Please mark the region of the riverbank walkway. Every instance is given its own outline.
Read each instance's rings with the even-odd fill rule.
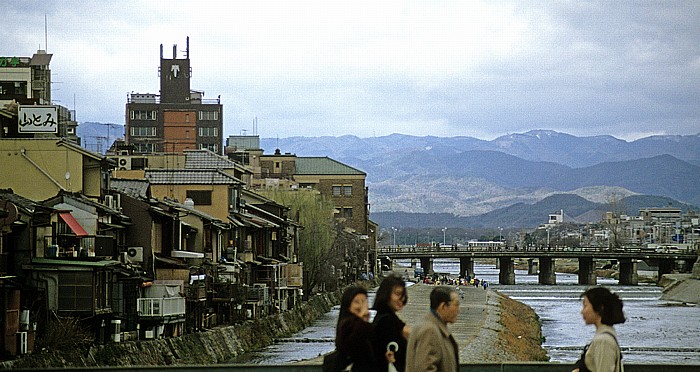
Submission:
[[[474,361],[473,349],[469,347],[471,343],[480,333],[487,322],[490,306],[488,302],[490,290],[485,290],[480,287],[468,286],[458,286],[461,297],[460,304],[460,313],[456,322],[448,326],[460,349],[460,362]],[[430,293],[434,287],[433,285],[415,284],[407,287],[408,302],[404,309],[396,314],[413,329],[422,322],[425,315],[429,312],[430,304]]]

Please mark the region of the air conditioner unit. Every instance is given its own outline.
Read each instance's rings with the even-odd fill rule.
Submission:
[[[126,251],[127,255],[128,258],[133,262],[143,262],[143,247],[128,247]]]
[[[117,162],[119,170],[130,170],[131,168],[131,158],[127,157],[118,157]]]

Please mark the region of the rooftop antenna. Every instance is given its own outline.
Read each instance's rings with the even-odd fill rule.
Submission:
[[[47,16],[45,12],[45,49],[48,53],[48,46],[47,25]]]

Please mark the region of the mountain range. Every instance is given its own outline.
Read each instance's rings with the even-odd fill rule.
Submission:
[[[411,213],[424,226],[445,226],[456,223],[462,226],[505,226],[531,227],[546,222],[547,215],[562,209],[573,220],[585,221],[598,219],[611,200],[623,201],[634,208],[627,213],[636,214],[641,207],[679,206],[687,210],[700,203],[700,135],[678,136],[652,136],[629,142],[609,136],[579,137],[553,131],[535,130],[520,134],[512,134],[487,141],[469,137],[420,137],[395,134],[381,137],[361,138],[353,136],[331,137],[295,137],[275,139],[261,138],[261,147],[271,153],[275,149],[301,156],[328,156],[366,172],[373,220],[393,226],[409,223]]]
[[[261,138],[261,146],[268,154],[277,150],[302,156],[327,156],[366,172],[372,219],[387,226],[400,226],[399,220],[406,222],[414,218],[425,226],[450,226],[458,222],[461,226],[505,226],[531,227],[546,222],[547,214],[562,210],[573,220],[584,222],[598,219],[611,200],[623,200],[628,207],[634,207],[627,213],[636,214],[639,208],[674,205],[689,210],[700,203],[700,135],[651,136],[633,141],[626,141],[610,136],[580,137],[549,130],[533,130],[525,133],[509,134],[489,141],[466,136],[452,137],[414,136],[395,134],[380,137],[362,138],[350,135],[313,137]],[[81,123],[77,131],[85,143],[123,135],[123,127],[115,124]]]

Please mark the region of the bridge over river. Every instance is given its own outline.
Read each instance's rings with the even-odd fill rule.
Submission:
[[[597,281],[595,261],[603,260],[619,263],[619,284],[624,285],[638,285],[637,262],[644,261],[651,266],[657,266],[659,279],[664,274],[671,273],[677,262],[681,263],[680,267],[690,271],[698,257],[698,252],[690,250],[672,250],[660,251],[641,248],[627,248],[616,250],[598,247],[533,247],[521,248],[505,246],[501,243],[481,246],[427,246],[395,245],[378,247],[377,254],[379,258],[419,260],[425,273],[432,273],[432,260],[436,258],[452,258],[459,259],[460,273],[474,276],[474,259],[496,258],[499,269],[499,284],[515,284],[514,259],[528,259],[528,273],[533,274],[538,273],[539,284],[556,284],[555,267],[555,259],[578,259],[578,283],[584,285],[594,285]]]

